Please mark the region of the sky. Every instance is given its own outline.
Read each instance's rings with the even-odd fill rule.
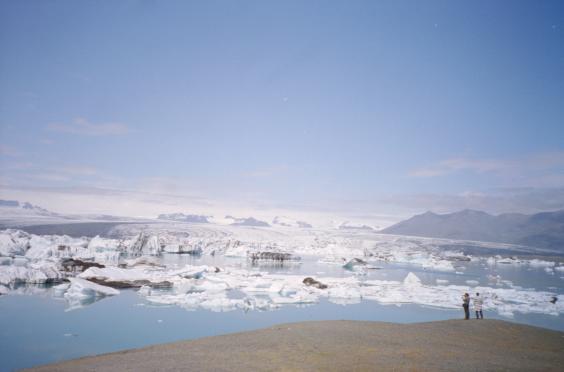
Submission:
[[[395,220],[423,211],[449,212],[470,207],[494,213],[564,209],[564,1],[232,1],[4,1],[0,2],[0,198],[26,200],[58,212],[79,212],[150,216],[165,212],[324,215],[338,215],[360,220],[379,219]]]

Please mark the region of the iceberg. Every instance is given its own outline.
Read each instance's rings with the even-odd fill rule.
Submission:
[[[404,286],[412,288],[419,288],[421,285],[421,281],[416,275],[411,272],[410,271],[403,281]]]
[[[12,230],[8,229],[0,233],[0,256],[5,256],[22,255],[26,252],[29,247],[29,234],[19,230]]]
[[[66,277],[59,271],[56,264],[51,262],[45,262],[41,264],[32,264],[23,266],[13,265],[8,266],[4,265],[0,266],[0,284],[9,286],[22,283],[39,284],[44,284],[58,282]]]
[[[120,292],[116,289],[104,286],[79,278],[70,278],[70,284],[63,296],[69,304],[68,310],[70,310],[82,307],[87,304],[90,304],[106,296],[110,296],[119,295]]]

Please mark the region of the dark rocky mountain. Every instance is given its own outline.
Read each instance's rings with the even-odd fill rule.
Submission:
[[[482,241],[507,243],[524,245],[533,247],[554,249],[564,251],[564,211],[546,212],[530,215],[512,213],[495,216],[482,211],[469,210],[446,214],[437,214],[430,212],[418,215],[382,230],[382,233],[391,234]]]
[[[227,215],[229,216],[225,216],[225,219],[229,219],[233,220],[233,224],[232,222],[231,225],[236,226],[244,226],[263,227],[271,227],[269,226],[271,225],[264,221],[258,220],[253,217],[243,218],[239,218],[231,216]]]
[[[161,214],[156,218],[163,220],[194,223],[209,223],[209,216],[189,214],[177,213],[172,213],[170,214]]]

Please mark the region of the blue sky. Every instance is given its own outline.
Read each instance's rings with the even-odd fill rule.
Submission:
[[[531,211],[564,208],[564,3],[560,1],[365,1],[4,1],[0,5],[0,197],[23,198],[59,211],[102,211],[125,214],[149,214],[176,209],[201,211],[220,206],[253,210],[309,210],[362,216],[405,215],[425,210],[448,211],[470,207],[496,212]]]

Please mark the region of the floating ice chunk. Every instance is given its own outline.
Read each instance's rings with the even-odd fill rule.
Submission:
[[[133,243],[127,249],[129,253],[139,255],[139,254],[152,255],[158,255],[161,251],[161,246],[157,236],[148,235],[142,232],[137,237]]]
[[[300,304],[309,304],[318,302],[319,296],[311,292],[303,291],[305,290],[300,290],[289,296],[284,296],[273,294],[270,295],[270,299],[273,304],[277,305]]]
[[[144,285],[143,287],[142,285],[138,291],[139,294],[145,296],[150,296],[152,292],[152,290],[150,286]]]
[[[106,296],[118,295],[120,292],[116,289],[104,286],[79,278],[70,278],[70,285],[63,297],[68,301],[70,310],[84,306]]]
[[[432,259],[426,261],[422,263],[422,267],[426,269],[429,269],[439,271],[455,271],[455,269],[452,263],[453,262],[451,262],[447,260],[442,260]]]
[[[404,286],[411,287],[417,287],[421,286],[421,281],[414,273],[410,272],[405,278],[403,281]]]
[[[561,272],[564,272],[564,264],[563,266],[559,266],[554,268],[554,270]]]
[[[115,267],[106,267],[102,268],[94,267],[90,267],[78,276],[81,278],[87,279],[92,278],[101,279],[111,281],[127,281],[144,280],[152,276],[152,272],[148,272],[141,268],[135,268],[127,269]]]
[[[52,248],[56,247],[56,244],[51,237],[51,239],[47,237],[42,236],[32,235],[29,241],[29,248],[24,255],[31,260],[36,260],[47,259],[53,255]]]
[[[445,251],[444,253],[443,251],[443,256],[447,259],[454,261],[462,261],[466,262],[467,261],[471,261],[471,257],[464,254],[463,252],[459,251]]]
[[[352,287],[348,286],[342,286],[340,287],[333,287],[328,290],[328,295],[329,301],[335,303],[345,305],[343,304],[348,304],[359,303],[362,299],[362,294],[359,288]]]
[[[503,258],[497,259],[497,263],[502,264],[519,264],[523,262],[515,258],[511,257],[508,258]]]
[[[466,280],[466,283],[471,286],[477,286],[479,283],[479,281],[475,280]]]
[[[0,295],[4,295],[8,294],[10,290],[9,289],[9,288],[3,285],[0,285]]]
[[[0,266],[0,284],[8,285],[20,283],[45,284],[46,283],[55,282],[63,279],[64,275],[59,271],[55,263],[49,262],[45,262],[40,264],[31,264],[28,266],[20,266],[14,265],[8,266],[4,265]]]
[[[504,258],[498,255],[497,255],[493,257],[488,257],[486,261],[488,265],[503,264],[520,264],[524,262],[512,257],[506,257]]]
[[[231,244],[226,247],[224,254],[227,257],[247,257],[249,249],[249,247],[245,245],[238,241]]]
[[[490,282],[499,282],[501,280],[501,276],[499,275],[495,275],[489,274],[487,277]]]
[[[18,230],[11,230],[9,229],[4,231],[0,232],[0,256],[24,255],[29,246],[29,234],[23,232]]]
[[[551,267],[555,266],[555,262],[546,261],[537,259],[533,259],[527,262],[532,267],[540,267],[538,268],[547,267]]]
[[[125,260],[125,264],[129,267],[142,266],[140,265],[150,266],[163,267],[165,266],[160,263],[160,261],[157,257],[151,256],[144,256],[136,258],[130,259]]]
[[[114,250],[118,247],[119,243],[117,240],[111,239],[102,238],[99,236],[95,236],[97,237],[92,238],[88,244],[88,249],[92,252],[99,252],[109,250]]]
[[[168,244],[164,246],[163,251],[167,253],[182,254],[198,255],[202,253],[202,249],[199,246],[195,247],[188,245],[188,246],[180,244]]]
[[[54,296],[59,297],[63,297],[65,293],[69,288],[71,284],[68,282],[69,283],[64,283],[57,285],[53,287],[52,288]]]
[[[22,267],[27,265],[29,261],[27,258],[20,256],[15,256],[13,260],[13,265],[16,266],[20,266]]]
[[[502,283],[507,286],[509,287],[513,287],[513,282],[509,280],[501,280],[501,284]]]
[[[348,270],[356,270],[367,265],[367,262],[361,259],[357,258],[354,258],[350,260],[345,264],[342,267]]]

